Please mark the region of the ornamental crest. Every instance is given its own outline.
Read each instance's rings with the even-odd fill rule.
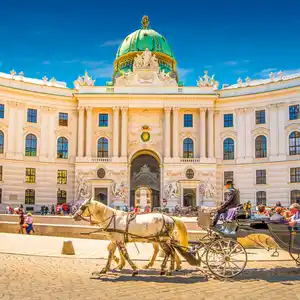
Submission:
[[[208,74],[208,71],[204,71],[204,76],[198,78],[200,79],[197,82],[198,87],[214,87],[212,88],[217,89],[219,84],[214,78],[215,74],[214,76],[213,74],[211,78]]]
[[[76,89],[79,89],[79,87],[84,86],[94,86],[95,80],[94,81],[90,75],[89,77],[87,70],[84,75],[85,76],[80,77],[80,75],[77,80],[74,81],[74,85]]]
[[[143,142],[147,142],[149,141],[151,136],[150,137],[150,133],[149,131],[151,130],[149,126],[148,125],[144,125],[142,128],[141,138]]]

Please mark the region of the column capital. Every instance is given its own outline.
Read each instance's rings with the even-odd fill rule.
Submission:
[[[269,104],[267,107],[270,109],[276,109],[277,108],[277,104],[275,103],[273,104]]]
[[[217,115],[221,114],[221,110],[219,109],[214,109],[215,115]]]
[[[208,112],[214,112],[216,110],[212,107],[208,107],[210,108],[207,108]]]
[[[164,107],[165,114],[166,113],[170,113],[171,111],[171,107]]]
[[[85,107],[85,110],[88,112],[92,112],[93,108],[91,107]]]
[[[246,111],[246,109],[244,108],[236,108],[235,111],[237,113],[242,113]]]
[[[207,111],[207,107],[204,107],[200,106],[199,108],[200,112],[206,112]]]
[[[127,112],[128,111],[128,107],[121,107],[121,111],[123,112]]]
[[[119,106],[113,106],[112,108],[114,112],[118,112],[120,108]]]
[[[81,112],[82,110],[83,112],[85,108],[81,106],[79,106],[78,108],[77,106],[77,111]]]
[[[177,112],[181,109],[178,107],[172,107],[172,110],[176,112]]]

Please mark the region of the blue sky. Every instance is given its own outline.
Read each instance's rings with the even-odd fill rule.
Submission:
[[[198,78],[206,68],[222,84],[226,83],[234,84],[240,76],[243,80],[248,76],[252,79],[266,77],[270,71],[284,70],[289,73],[300,72],[300,1],[256,0],[249,1],[235,0],[223,0],[153,1],[102,1],[54,0],[48,1],[24,0],[0,0],[1,5],[0,16],[0,71],[8,73],[13,68],[18,73],[22,70],[27,77],[42,78],[43,76],[54,77],[60,81],[66,81],[69,87],[73,87],[73,81],[86,70],[94,76],[97,85],[104,85],[111,77],[114,58],[119,45],[128,34],[140,28],[140,20],[145,13],[149,16],[151,28],[161,33],[166,37],[176,56],[180,76],[186,85],[195,85]]]

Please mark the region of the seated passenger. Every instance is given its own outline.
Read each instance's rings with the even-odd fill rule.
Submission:
[[[227,212],[232,208],[236,208],[240,203],[239,192],[240,191],[233,186],[233,183],[230,179],[226,182],[225,189],[226,191],[224,195],[224,200],[221,204],[221,206],[217,207],[217,213],[214,218],[212,225],[215,226],[220,218],[221,214],[225,214],[226,218],[227,216]]]
[[[272,215],[270,219],[270,221],[276,222],[280,222],[280,221],[284,220],[284,216],[282,214],[282,207],[279,207],[279,206],[275,208],[275,214]]]
[[[297,203],[293,203],[290,207],[290,212],[292,213],[292,217],[289,220],[289,225],[292,226],[296,226],[294,225],[300,226],[300,205]]]
[[[264,205],[258,205],[257,209],[259,210],[256,212],[257,213],[253,215],[254,219],[269,219],[268,212],[267,213],[266,209]]]

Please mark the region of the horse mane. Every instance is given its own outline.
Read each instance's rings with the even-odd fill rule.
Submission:
[[[91,201],[94,205],[100,209],[103,215],[114,214],[119,216],[126,215],[127,213],[110,207],[100,202],[95,200],[91,200]]]

